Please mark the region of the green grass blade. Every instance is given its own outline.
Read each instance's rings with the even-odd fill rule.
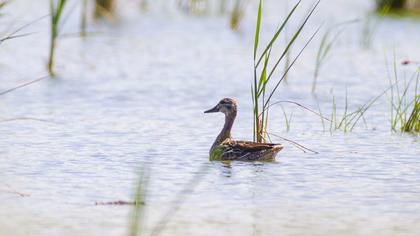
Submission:
[[[286,25],[290,18],[293,14],[296,9],[299,5],[301,1],[301,0],[298,1],[298,2],[292,9],[289,13],[285,20],[283,22],[279,29],[276,32],[263,52],[260,57],[256,65],[258,67],[264,56],[272,46],[277,39],[280,34]],[[254,55],[254,59],[255,61],[255,57]]]
[[[259,3],[257,19],[256,29],[255,33],[254,46],[254,65],[255,63],[256,57],[259,41],[260,27],[261,23],[262,5],[262,0],[260,0]]]
[[[280,84],[283,80],[287,74],[294,65],[297,60],[303,52],[313,39],[319,31],[320,28],[318,28],[312,35],[310,38],[302,48],[297,55],[290,64],[286,71],[283,74],[283,75],[277,83],[273,89],[270,93],[268,98],[266,102],[264,103],[263,107],[266,107],[267,105],[270,101],[273,95],[277,89]],[[268,77],[267,82],[269,79]]]

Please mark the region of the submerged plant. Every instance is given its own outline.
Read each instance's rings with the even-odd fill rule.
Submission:
[[[276,59],[272,68],[268,67],[271,57],[271,53],[273,45],[277,40],[280,34],[285,27],[298,6],[300,5],[300,1],[294,6],[282,23],[278,30],[274,34],[270,41],[266,46],[260,56],[257,56],[257,52],[259,47],[259,41],[262,11],[262,0],[260,0],[258,10],[253,52],[254,68],[254,75],[253,84],[251,85],[253,108],[253,117],[254,121],[253,132],[254,141],[259,142],[266,142],[267,134],[269,108],[271,99],[281,83],[284,79],[291,68],[309,43],[318,31],[315,32],[306,43],[284,72],[280,79],[278,79],[274,87],[269,92],[268,84],[271,80],[275,71],[280,63],[285,57],[292,46],[294,45],[295,41],[299,36],[311,16],[318,5],[319,1],[314,5],[303,21],[293,35],[283,50],[281,56]]]
[[[57,4],[54,3],[54,0],[50,0],[50,8],[51,28],[50,49],[48,65],[48,70],[50,74],[50,75],[54,75],[54,59],[56,44],[56,40],[59,34],[60,21],[61,19],[65,4],[66,4],[66,0],[58,0]]]

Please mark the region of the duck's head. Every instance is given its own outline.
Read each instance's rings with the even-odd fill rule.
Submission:
[[[237,103],[235,99],[229,98],[224,98],[214,107],[213,108],[206,111],[203,113],[208,113],[221,112],[225,114],[226,116],[235,115],[236,115],[237,109]]]

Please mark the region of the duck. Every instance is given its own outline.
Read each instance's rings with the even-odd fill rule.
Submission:
[[[277,155],[283,148],[282,144],[266,143],[261,143],[249,141],[243,141],[233,140],[231,136],[231,130],[237,115],[237,101],[232,98],[224,98],[215,106],[208,110],[204,111],[204,113],[213,113],[220,112],[225,115],[225,122],[221,131],[211,146],[209,153],[209,159],[212,161],[236,161],[234,160],[243,161],[274,161]]]

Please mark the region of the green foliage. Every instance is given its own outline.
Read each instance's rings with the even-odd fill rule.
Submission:
[[[267,137],[266,136],[267,132],[269,107],[270,101],[280,84],[286,76],[291,67],[292,67],[303,51],[318,31],[318,30],[313,34],[302,49],[290,64],[288,68],[284,71],[282,77],[278,80],[273,88],[269,92],[268,84],[281,61],[283,60],[299,36],[311,16],[318,5],[319,1],[315,4],[293,35],[291,39],[287,42],[287,46],[283,50],[282,54],[274,62],[274,64],[270,69],[268,65],[271,58],[271,51],[274,44],[294,13],[297,8],[300,4],[300,1],[294,6],[282,23],[278,30],[275,32],[270,41],[265,47],[263,51],[259,57],[257,57],[257,53],[259,46],[260,29],[261,25],[262,11],[262,0],[260,0],[258,10],[256,27],[253,52],[254,64],[254,75],[253,84],[251,85],[253,108],[253,117],[254,121],[253,132],[254,141],[259,142],[265,142]]]
[[[135,202],[135,206],[132,212],[130,219],[131,222],[130,227],[130,236],[133,236],[142,235],[143,226],[144,220],[144,216],[145,212],[144,206],[146,201],[146,197],[147,189],[149,178],[149,173],[150,175],[148,168],[143,166],[140,170],[138,177],[138,180],[136,184],[135,199],[134,204]]]
[[[408,119],[403,125],[401,128],[402,131],[407,132],[420,132],[420,95],[417,95],[414,99],[414,103],[412,112]]]
[[[347,90],[346,93],[344,108],[342,115],[338,115],[336,101],[334,95],[332,101],[332,110],[330,118],[330,131],[331,133],[336,130],[340,130],[346,133],[354,130],[354,129],[361,120],[366,124],[364,116],[369,109],[390,89],[388,88],[382,92],[378,95],[370,99],[364,104],[356,109],[352,110],[349,109]]]
[[[230,28],[235,31],[237,31],[239,28],[240,23],[242,20],[245,14],[245,9],[247,1],[241,0],[236,0],[234,6],[234,7],[231,13],[230,20]]]
[[[381,19],[371,13],[368,13],[363,22],[361,37],[361,43],[362,47],[366,49],[370,48],[373,40],[373,38],[380,23],[381,23]],[[377,10],[377,14],[380,18],[390,12],[390,5],[388,4],[384,4],[381,8]]]
[[[385,7],[388,7],[394,9],[400,9],[404,7],[407,0],[376,0],[377,10],[380,11]]]
[[[391,90],[390,98],[391,110],[391,130],[395,132],[397,131],[417,133],[420,132],[420,96],[418,90],[420,79],[420,66],[418,69],[411,77],[407,83],[405,79],[403,85],[400,85],[401,81],[398,74],[398,70],[396,60],[394,54],[393,71],[393,78],[390,78]],[[410,88],[412,92],[410,97]]]
[[[353,21],[349,21],[331,26],[324,34],[321,40],[321,42],[317,52],[316,59],[314,74],[314,77],[312,87],[312,92],[315,92],[316,89],[317,79],[321,68],[324,63],[329,55],[333,45],[336,41],[342,32],[343,29],[339,27],[356,22],[355,20],[351,20]]]
[[[50,49],[48,65],[48,72],[49,70],[50,75],[54,75],[54,59],[56,44],[57,37],[59,36],[60,25],[62,14],[64,10],[64,7],[67,1],[65,0],[60,0],[56,3],[54,3],[54,0],[50,0],[50,14],[51,24],[50,28],[51,32],[50,45]]]
[[[0,15],[1,17],[3,14],[1,11],[9,2],[9,1],[4,0],[2,1],[0,0]]]

